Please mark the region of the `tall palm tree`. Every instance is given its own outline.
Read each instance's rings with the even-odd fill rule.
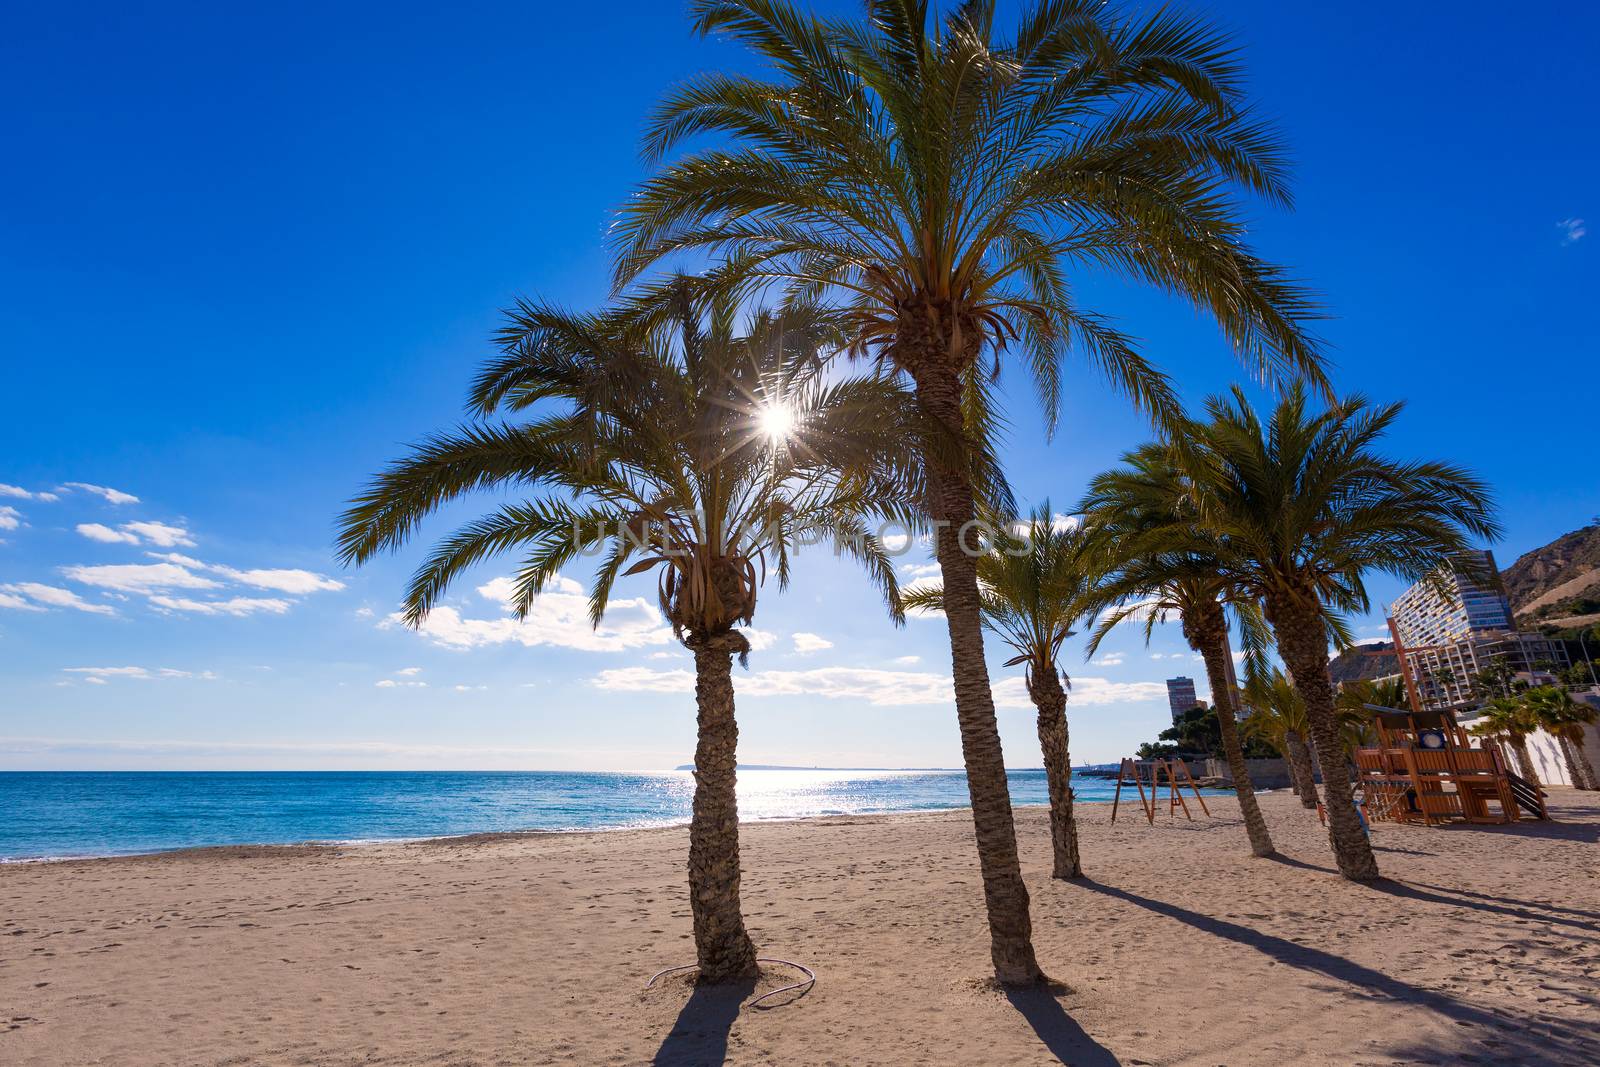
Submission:
[[[1243,724],[1244,732],[1267,742],[1285,758],[1296,793],[1305,808],[1314,809],[1318,803],[1313,762],[1307,742],[1310,729],[1303,698],[1280,669],[1273,668],[1269,673],[1253,671],[1246,684],[1246,699],[1253,710]]]
[[[1194,486],[1193,499],[1200,519],[1223,548],[1220,563],[1251,597],[1259,597],[1276,636],[1278,651],[1304,700],[1321,772],[1332,846],[1341,874],[1356,881],[1378,878],[1376,861],[1353,801],[1348,767],[1339,735],[1329,663],[1330,624],[1338,626],[1341,613],[1369,609],[1363,574],[1375,570],[1420,580],[1469,548],[1470,538],[1494,539],[1498,531],[1486,485],[1462,468],[1437,462],[1405,463],[1382,457],[1375,446],[1403,408],[1399,403],[1374,408],[1358,395],[1311,412],[1303,389],[1293,385],[1263,424],[1241,390],[1206,401],[1207,422],[1193,426],[1180,459]]]
[[[1584,750],[1584,726],[1596,722],[1597,714],[1593,708],[1573,700],[1562,686],[1550,685],[1530,689],[1520,697],[1544,730],[1558,740],[1573,786],[1581,790],[1600,790],[1593,765]]]
[[[746,658],[751,646],[739,628],[752,622],[763,577],[770,568],[784,586],[796,544],[821,540],[858,559],[894,606],[896,587],[892,563],[869,530],[869,519],[916,522],[890,503],[919,487],[904,485],[894,436],[883,430],[882,413],[897,404],[898,390],[879,378],[822,383],[817,352],[833,335],[803,310],[754,316],[746,334],[737,334],[730,304],[699,299],[687,282],[673,281],[607,313],[580,316],[524,302],[501,333],[502,355],[485,366],[473,389],[471,408],[479,417],[547,409],[519,423],[478,423],[433,437],[375,478],[341,517],[341,559],[354,565],[401,546],[430,512],[472,490],[545,489],[543,497],[504,505],[440,541],[409,583],[404,619],[419,626],[458,574],[488,557],[518,552],[514,609],[523,616],[563,569],[583,555],[600,555],[590,591],[591,619],[599,625],[618,577],[654,571],[661,610],[694,658],[698,723],[689,859],[690,903],[701,980],[726,981],[755,974],[755,955],[740,910],[733,657]],[[777,423],[793,424],[790,437],[766,432]]]
[[[1086,0],[1030,3],[1009,41],[995,32],[993,2],[970,0],[938,20],[927,0],[880,0],[860,20],[823,19],[782,0],[691,0],[695,28],[745,43],[768,68],[762,75],[704,74],[665,98],[645,135],[646,158],[661,162],[688,138],[709,134],[719,141],[663,167],[625,206],[615,231],[622,281],[675,254],[721,255],[717,277],[742,291],[778,286],[791,298],[828,300],[852,317],[850,353],[872,356],[910,379],[920,409],[945,435],[928,460],[936,555],[942,574],[959,722],[997,977],[1010,985],[1040,981],[983,644],[975,561],[960,541],[977,514],[964,453],[973,446],[966,388],[976,368],[1010,345],[1035,377],[1052,427],[1060,387],[1059,364],[1071,345],[1158,419],[1174,419],[1178,406],[1169,385],[1119,329],[1076,302],[1071,287],[1079,270],[1103,269],[1184,296],[1212,314],[1251,370],[1274,379],[1305,373],[1321,379],[1320,359],[1304,325],[1317,312],[1305,289],[1250,251],[1238,190],[1288,204],[1283,150],[1272,127],[1249,112],[1232,43],[1204,22],[1168,11],[1139,16]]]
[[[1526,701],[1516,696],[1502,696],[1494,699],[1486,706],[1480,719],[1469,728],[1469,732],[1484,738],[1505,742],[1515,754],[1521,775],[1536,786],[1542,784],[1527,744],[1528,737],[1540,728],[1540,722]]]
[[[1228,622],[1224,604],[1233,606],[1251,645],[1259,630],[1257,610],[1220,567],[1211,535],[1195,523],[1187,485],[1173,467],[1169,448],[1149,444],[1123,456],[1124,465],[1094,477],[1081,507],[1085,517],[1088,543],[1097,568],[1096,596],[1110,608],[1091,639],[1088,651],[1092,655],[1111,628],[1129,619],[1143,617],[1147,642],[1155,625],[1174,612],[1180,618],[1184,637],[1204,661],[1225,754],[1253,853],[1260,858],[1276,854],[1248,772],[1236,716],[1238,696],[1229,658]]]
[[[1047,777],[1053,852],[1053,878],[1072,879],[1083,876],[1073,805],[1068,725],[1065,712],[1071,683],[1058,664],[1061,647],[1085,613],[1088,580],[1083,568],[1081,535],[1075,526],[1057,522],[1047,501],[1035,510],[1023,531],[1015,534],[997,525],[994,547],[976,560],[983,625],[1016,653],[1003,666],[1024,665],[1027,690],[1037,710],[1037,730]],[[900,603],[906,611],[945,610],[942,588],[926,585],[903,592]]]

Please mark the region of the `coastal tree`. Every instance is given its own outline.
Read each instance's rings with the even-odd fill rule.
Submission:
[[[1086,613],[1088,582],[1082,554],[1082,537],[1076,525],[1056,519],[1047,501],[1013,531],[994,524],[994,545],[976,560],[980,613],[985,627],[1016,653],[1003,666],[1024,665],[1027,690],[1037,710],[1037,731],[1046,772],[1053,856],[1052,877],[1071,880],[1083,876],[1073,805],[1067,707],[1070,678],[1059,667],[1060,650]],[[943,591],[936,585],[910,588],[901,595],[901,605],[907,612],[945,610]]]
[[[1281,670],[1273,668],[1269,671],[1253,671],[1246,677],[1246,699],[1252,711],[1241,726],[1245,733],[1262,739],[1279,751],[1286,761],[1296,794],[1305,808],[1314,809],[1318,803],[1314,766],[1307,740],[1310,735],[1304,700]]]
[[[1190,489],[1174,464],[1170,448],[1153,443],[1124,455],[1122,466],[1095,476],[1080,507],[1085,517],[1088,554],[1096,566],[1095,596],[1108,609],[1088,644],[1091,655],[1113,627],[1131,619],[1142,619],[1147,643],[1156,625],[1176,613],[1189,646],[1204,660],[1223,749],[1254,856],[1269,857],[1276,853],[1248,772],[1236,715],[1239,695],[1230,670],[1227,607],[1231,605],[1253,649],[1265,643],[1258,609],[1218,562],[1218,548],[1211,533],[1198,523]]]
[[[519,555],[511,604],[519,617],[580,557],[598,559],[589,594],[590,618],[599,626],[618,578],[654,573],[661,611],[694,659],[698,724],[689,855],[690,902],[700,979],[718,983],[756,974],[755,954],[740,911],[733,660],[751,651],[742,628],[752,622],[764,576],[772,572],[781,588],[789,580],[792,552],[801,544],[822,542],[859,561],[896,611],[894,567],[871,529],[882,521],[917,522],[895,502],[921,491],[898,434],[887,432],[883,413],[909,401],[882,377],[822,380],[820,353],[837,338],[825,319],[800,308],[754,314],[741,334],[731,301],[706,299],[686,280],[673,280],[600,314],[574,314],[540,304],[520,303],[500,333],[500,355],[485,366],[471,390],[470,411],[481,418],[526,416],[525,421],[473,424],[430,438],[372,480],[340,519],[339,553],[345,564],[361,564],[408,541],[428,514],[462,495],[485,490],[543,490],[539,497],[503,505],[439,541],[405,590],[403,620],[418,627],[458,575],[492,556]]]
[[[1484,708],[1481,717],[1468,730],[1475,735],[1506,744],[1516,756],[1521,776],[1536,786],[1542,783],[1527,743],[1528,737],[1540,728],[1540,721],[1526,701],[1516,696],[1502,696],[1494,699]]]
[[[1584,750],[1584,726],[1596,722],[1597,714],[1593,708],[1574,700],[1562,686],[1550,685],[1529,689],[1521,698],[1541,727],[1558,741],[1572,786],[1581,790],[1600,790],[1593,765]]]
[[[1213,533],[1221,566],[1249,597],[1258,598],[1273,629],[1279,653],[1304,701],[1322,778],[1332,849],[1342,875],[1356,881],[1379,877],[1376,859],[1353,803],[1349,771],[1335,713],[1336,701],[1329,668],[1330,626],[1338,627],[1342,613],[1369,610],[1363,575],[1375,570],[1418,581],[1452,562],[1476,538],[1492,540],[1498,533],[1487,486],[1463,468],[1439,462],[1400,462],[1381,455],[1376,446],[1403,409],[1399,403],[1374,407],[1358,395],[1312,410],[1303,387],[1292,386],[1263,422],[1240,389],[1206,401],[1207,420],[1190,427],[1179,461],[1191,483],[1199,521]]]
[[[872,358],[908,379],[921,413],[944,432],[926,456],[935,552],[942,576],[956,706],[997,979],[1010,985],[1040,982],[986,660],[975,556],[963,539],[977,515],[966,452],[974,446],[969,386],[980,367],[996,371],[1004,351],[1015,353],[1034,378],[1053,428],[1064,356],[1084,357],[1161,422],[1178,411],[1172,390],[1126,334],[1078,301],[1073,288],[1082,272],[1103,271],[1182,296],[1211,315],[1252,372],[1276,380],[1304,374],[1322,381],[1319,356],[1304,327],[1317,310],[1305,289],[1251,251],[1240,192],[1288,205],[1284,149],[1271,125],[1252,113],[1244,97],[1241,65],[1231,41],[1205,22],[1164,8],[1146,14],[1078,0],[1029,3],[1009,39],[996,31],[994,3],[971,0],[938,17],[927,0],[875,1],[861,19],[818,18],[783,0],[692,0],[694,27],[745,43],[767,68],[759,74],[705,74],[670,92],[651,120],[644,143],[647,160],[660,163],[690,138],[710,134],[715,143],[666,163],[623,207],[615,229],[622,283],[671,256],[717,257],[713,275],[742,294],[776,287],[787,299],[824,300],[849,316],[851,355]]]

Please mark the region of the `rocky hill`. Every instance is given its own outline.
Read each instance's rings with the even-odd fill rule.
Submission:
[[[1337,655],[1329,664],[1330,675],[1335,685],[1350,681],[1377,678],[1400,673],[1399,664],[1392,643],[1379,641],[1356,646]]]
[[[1557,622],[1565,617],[1600,614],[1600,521],[1567,534],[1544,546],[1524,554],[1501,573],[1514,613],[1523,621]]]

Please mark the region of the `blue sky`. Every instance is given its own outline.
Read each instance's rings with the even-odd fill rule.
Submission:
[[[423,433],[451,424],[501,308],[524,293],[588,307],[605,296],[604,226],[641,173],[635,147],[646,111],[666,86],[701,69],[744,63],[732,45],[691,39],[675,3],[589,11],[524,4],[253,7],[170,3],[138,12],[124,5],[30,5],[11,11],[0,53],[10,163],[0,173],[0,318],[7,416],[0,427],[0,651],[0,767],[449,767],[658,768],[686,761],[694,743],[687,656],[667,638],[641,581],[605,631],[590,634],[565,593],[547,600],[536,628],[511,626],[495,596],[493,565],[464,581],[429,635],[385,622],[423,545],[356,573],[331,561],[332,519],[362,479]],[[1593,458],[1595,240],[1581,219],[1600,221],[1590,41],[1600,19],[1583,5],[1458,6],[1445,18],[1400,4],[1375,19],[1344,7],[1254,3],[1227,4],[1224,20],[1246,49],[1254,94],[1281,122],[1296,155],[1296,212],[1257,211],[1256,241],[1323,291],[1335,318],[1324,326],[1340,387],[1411,404],[1391,442],[1394,454],[1461,461],[1495,484],[1503,509],[1502,564],[1600,513]],[[765,636],[741,685],[742,755],[751,762],[949,766],[960,761],[952,710],[940,697],[948,659],[939,622],[892,629],[866,585],[848,567],[815,553],[787,594],[767,588],[756,625]],[[1117,633],[1093,665],[1069,644],[1074,758],[1114,760],[1167,721],[1162,678],[1201,672],[1172,626],[1147,651],[1136,633]],[[1046,443],[1025,381],[1009,377],[1010,471],[1023,500],[1072,501],[1090,476],[1143,437],[1144,422],[1077,367],[1059,436]],[[1084,278],[1080,291],[1136,334],[1194,401],[1237,375],[1213,327],[1186,307],[1105,279]],[[1009,763],[1037,760],[1031,715],[1017,681],[995,666]]]

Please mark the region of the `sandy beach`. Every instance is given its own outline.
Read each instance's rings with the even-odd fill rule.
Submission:
[[[1433,829],[1383,825],[1374,836],[1389,881],[1367,888],[1336,878],[1316,818],[1285,794],[1263,798],[1282,861],[1251,860],[1232,800],[1213,801],[1214,820],[1109,823],[1109,804],[1080,807],[1088,882],[1051,883],[1044,810],[1021,809],[1019,827],[1041,961],[1061,986],[1056,992],[1008,996],[992,989],[967,812],[746,824],[744,907],[762,953],[808,963],[821,979],[806,997],[768,1010],[742,1008],[752,991],[700,991],[673,977],[643,989],[655,970],[691,959],[681,829],[458,839],[362,846],[206,850],[158,856],[0,867],[0,1061],[13,1065],[78,1064],[970,1064],[1595,1063],[1600,1036],[1600,798],[1553,788],[1554,824]],[[790,981],[773,970],[761,988]]]

